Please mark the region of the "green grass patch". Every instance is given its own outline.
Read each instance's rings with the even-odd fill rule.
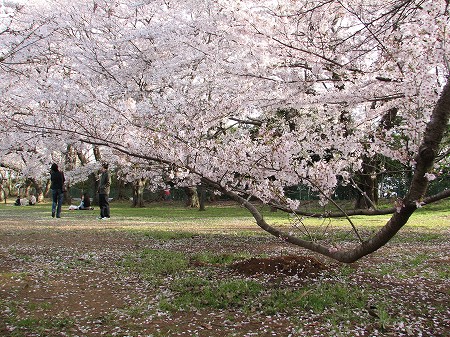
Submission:
[[[34,332],[40,334],[44,333],[49,330],[53,330],[54,329],[58,331],[61,329],[68,328],[74,324],[72,319],[67,317],[43,319],[39,318],[27,317],[28,318],[18,319],[10,323],[18,328],[13,332],[18,336],[22,336],[23,330],[30,332]]]
[[[24,279],[28,274],[25,272],[0,272],[0,279],[3,278],[7,279],[11,279],[13,278],[17,280],[22,279]]]
[[[345,284],[335,283],[336,284],[324,283],[306,286],[302,289],[294,290],[290,289],[274,290],[261,302],[261,306],[264,310],[266,314],[274,314],[278,312],[291,312],[295,309],[309,310],[315,313],[321,313],[330,308],[337,308],[337,312],[347,317],[351,316],[353,310],[357,309],[361,310],[367,305],[367,295],[362,289],[351,287]]]
[[[199,253],[188,256],[180,252],[161,249],[146,249],[138,253],[128,255],[118,264],[128,271],[138,273],[145,279],[154,281],[169,275],[180,275],[187,272],[192,262],[199,262],[200,264],[211,265],[219,264],[224,265],[250,257],[250,253],[225,254],[206,252]]]
[[[52,306],[52,304],[48,302],[30,302],[26,304],[26,308],[31,311],[42,310],[47,310],[51,308]]]
[[[168,311],[189,310],[194,308],[199,309],[207,308],[214,309],[225,309],[230,310],[238,308],[247,308],[254,300],[264,289],[263,285],[255,281],[238,279],[234,280],[228,280],[217,282],[210,281],[197,277],[188,277],[173,281],[169,288],[177,295],[170,299],[163,299],[160,303],[160,309]]]
[[[208,309],[222,309],[229,310],[240,309],[248,313],[258,311],[265,315],[273,315],[279,313],[291,314],[297,311],[311,311],[319,315],[333,308],[333,313],[327,316],[330,320],[354,319],[354,311],[363,312],[368,302],[368,292],[363,289],[337,283],[333,284],[329,283],[316,284],[297,289],[286,288],[282,289],[272,288],[255,280],[235,279],[214,282],[198,277],[192,276],[175,280],[169,285],[173,295],[160,300],[160,309],[168,312]]]
[[[127,256],[120,264],[130,271],[139,273],[142,277],[148,280],[151,280],[158,277],[179,273],[187,269],[189,262],[186,256],[180,252],[166,250],[146,249],[139,254]]]
[[[71,328],[74,324],[74,319],[66,316],[57,316],[49,318],[42,318],[34,317],[33,315],[25,317],[21,317],[19,314],[22,304],[16,301],[8,301],[0,300],[0,310],[4,312],[8,312],[8,316],[3,316],[3,323],[7,324],[11,329],[9,336],[13,337],[32,336],[52,336],[56,334],[60,334],[61,332]],[[28,303],[24,306],[29,310],[33,311],[38,310],[45,310],[51,307],[50,303],[44,302],[42,303]]]

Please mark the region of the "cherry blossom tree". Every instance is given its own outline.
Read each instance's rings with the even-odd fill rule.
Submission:
[[[436,174],[435,159],[449,149],[441,149],[441,141],[448,127],[450,90],[448,80],[448,10],[446,1],[408,0],[378,3],[351,0],[255,1],[141,1],[118,1],[72,2],[38,11],[39,22],[46,22],[45,31],[53,32],[26,50],[2,58],[10,64],[30,52],[40,55],[35,64],[14,64],[14,72],[33,72],[16,83],[8,76],[9,90],[1,101],[3,116],[19,136],[31,132],[37,137],[73,144],[83,141],[108,150],[111,156],[135,169],[137,163],[171,172],[172,178],[182,185],[205,185],[236,200],[250,211],[261,228],[286,241],[344,262],[352,262],[382,247],[403,227],[418,206],[450,196],[448,189],[432,196],[426,194],[428,184]],[[250,197],[298,216],[304,213],[298,201],[285,197],[285,187],[304,184],[320,193],[322,203],[336,204],[338,215],[348,218],[350,232],[357,240],[349,246],[339,247],[330,242],[316,240],[301,226],[285,231],[267,223]],[[408,193],[388,211],[373,209],[345,211],[333,201],[332,196],[339,183],[350,184],[378,154],[412,168],[413,174]],[[364,236],[348,217],[353,214],[378,214],[393,213],[391,219],[373,235]],[[397,122],[387,127],[386,117],[394,111]],[[292,111],[287,118],[274,118],[280,110]],[[144,178],[149,172],[141,171],[136,178]]]

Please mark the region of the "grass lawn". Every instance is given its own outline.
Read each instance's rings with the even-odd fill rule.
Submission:
[[[63,211],[62,219],[51,219],[49,202],[35,206],[17,207],[7,204],[0,204],[0,336],[449,336],[450,326],[450,256],[450,199],[418,210],[398,235],[383,248],[353,264],[341,264],[278,240],[261,230],[246,210],[232,203],[209,205],[204,213],[175,203],[153,203],[144,208],[131,208],[127,203],[111,202],[111,220],[97,220],[98,211]],[[314,233],[314,239],[349,245],[355,243],[347,221],[338,219],[328,220],[296,217],[263,209],[267,221],[299,235]],[[366,238],[385,223],[389,216],[364,217],[359,216],[351,218]],[[253,262],[253,267],[291,257],[292,274],[265,264],[260,272],[246,273],[241,267]],[[305,204],[311,210],[315,205]]]

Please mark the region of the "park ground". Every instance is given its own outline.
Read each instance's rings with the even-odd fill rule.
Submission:
[[[36,206],[16,207],[11,204],[0,204],[0,336],[270,336],[449,336],[450,326],[450,204],[448,200],[419,211],[396,237],[379,251],[352,264],[342,264],[283,242],[261,231],[244,209],[229,204],[209,206],[205,212],[185,208],[174,203],[154,204],[142,209],[133,209],[124,204],[112,203],[112,219],[104,221],[96,219],[98,211],[64,211],[61,219],[51,219],[49,202]],[[386,222],[387,216],[358,219],[369,231]],[[289,221],[279,212],[267,215],[281,226],[289,226]]]

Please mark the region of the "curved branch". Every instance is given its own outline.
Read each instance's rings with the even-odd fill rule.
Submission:
[[[239,203],[250,211],[256,221],[258,226],[267,232],[285,241],[321,254],[341,262],[349,263],[354,262],[361,258],[374,252],[386,244],[408,222],[409,218],[417,208],[417,203],[422,202],[426,202],[430,203],[443,198],[450,196],[450,191],[447,190],[437,195],[424,199],[428,184],[425,174],[431,170],[444,134],[449,121],[450,113],[450,81],[447,82],[435,107],[432,114],[431,119],[427,125],[422,144],[416,157],[416,167],[409,191],[405,198],[400,202],[399,207],[393,214],[391,218],[375,235],[359,244],[355,248],[339,250],[333,247],[329,247],[313,242],[301,239],[288,234],[269,225],[264,219],[262,215],[254,205],[236,193],[227,190],[219,184],[205,178],[201,178],[203,182],[217,189]]]

